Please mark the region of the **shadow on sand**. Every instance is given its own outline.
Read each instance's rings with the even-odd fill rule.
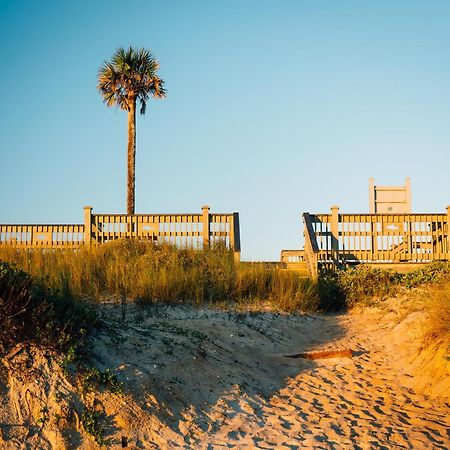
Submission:
[[[111,368],[124,383],[126,392],[143,413],[156,416],[161,424],[166,428],[165,435],[174,445],[181,440],[188,446],[196,445],[196,436],[203,433],[214,434],[219,430],[223,421],[229,421],[242,412],[241,399],[245,398],[245,406],[251,408],[251,414],[258,420],[263,420],[262,406],[287,385],[289,380],[306,370],[311,371],[317,365],[316,361],[286,358],[288,354],[333,348],[333,343],[344,335],[337,315],[318,316],[294,314],[290,315],[267,312],[234,312],[178,306],[131,307],[125,325],[118,320],[120,313],[119,308],[111,307],[107,317],[118,319],[113,326],[97,336],[95,350],[101,368]],[[145,447],[144,443],[152,440],[144,430],[136,430],[130,438],[137,447]]]

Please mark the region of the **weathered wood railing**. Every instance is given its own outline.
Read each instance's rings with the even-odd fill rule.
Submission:
[[[285,269],[294,270],[304,275],[308,275],[308,271],[306,266],[305,257],[305,250],[281,250],[281,262],[277,264],[279,268]]]
[[[200,214],[138,214],[134,215],[116,214],[92,214],[92,207],[84,207],[84,224],[74,225],[0,225],[0,246],[10,246],[28,248],[72,248],[84,245],[96,245],[123,238],[136,238],[162,242],[169,242],[177,246],[197,249],[201,249],[220,241],[235,252],[237,258],[240,253],[240,242],[239,213],[224,214],[210,213],[209,206],[204,206]]]
[[[305,252],[305,260],[307,265],[308,271],[312,279],[316,279],[318,276],[318,259],[319,249],[318,247],[314,229],[312,226],[312,222],[309,213],[303,213],[304,226]]]
[[[338,206],[333,206],[330,214],[303,214],[305,243],[304,250],[284,250],[281,254],[281,263],[305,261],[310,277],[317,278],[320,268],[339,268],[360,263],[377,264],[400,264],[405,269],[405,263],[413,264],[429,262],[439,260],[450,260],[450,235],[449,231],[450,215],[450,206],[446,213],[416,214],[340,214]]]
[[[305,242],[303,250],[281,250],[281,263],[284,268],[295,270],[299,270],[300,267],[306,267],[309,275],[315,280],[318,276],[318,256],[319,250],[316,239],[310,216],[307,212],[303,215],[305,228],[304,234]]]
[[[0,225],[0,246],[8,245],[18,247],[41,248],[70,248],[77,247],[83,244],[84,240],[85,229],[84,225]]]
[[[281,253],[281,263],[285,264],[289,264],[304,263],[305,261],[305,250],[282,250]]]
[[[449,232],[450,214],[450,206],[446,213],[420,214],[339,214],[339,207],[331,207],[331,214],[304,214],[305,230],[305,253],[311,275],[314,276],[318,267],[341,267],[349,264],[368,263],[423,263],[438,260],[450,260],[450,236]]]

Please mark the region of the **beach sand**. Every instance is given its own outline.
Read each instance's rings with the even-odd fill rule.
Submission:
[[[400,448],[423,449],[446,449],[450,448],[449,385],[449,364],[440,348],[424,348],[420,334],[424,316],[418,312],[400,316],[398,311],[372,308],[339,315],[284,314],[269,312],[250,312],[224,311],[181,306],[129,307],[125,327],[120,321],[120,308],[110,305],[103,311],[112,328],[97,332],[94,341],[95,364],[102,370],[109,368],[124,382],[125,396],[114,395],[105,391],[88,394],[81,400],[98,410],[109,448],[121,448],[122,437],[126,438],[128,448],[171,449],[271,448],[284,449],[383,449]],[[82,407],[73,387],[60,375],[54,362],[33,349],[27,352],[35,369],[41,371],[42,379],[36,383],[11,376],[2,386],[2,404],[0,408],[0,448],[17,448],[24,442],[26,448],[97,448],[91,438],[83,431],[77,413],[72,420],[71,411]],[[56,409],[66,420],[49,420],[40,431],[31,432],[11,424],[30,423],[41,403],[47,404],[52,415]],[[353,355],[313,360],[286,357],[286,355],[317,350],[350,350]],[[55,403],[55,393],[60,392],[63,400]]]

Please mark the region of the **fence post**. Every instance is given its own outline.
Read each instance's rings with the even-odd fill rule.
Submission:
[[[376,213],[375,206],[375,193],[374,178],[372,177],[370,178],[369,179],[369,202],[370,214],[374,214]]]
[[[317,243],[317,239],[315,231],[313,225],[313,220],[308,212],[303,213],[305,246],[304,247],[304,255],[310,277],[314,280],[317,280],[319,274],[318,257],[319,249]]]
[[[91,245],[92,225],[92,207],[90,206],[85,206],[84,209],[84,240],[85,246],[89,246]]]
[[[209,247],[210,243],[210,213],[209,215],[210,208],[208,205],[204,205],[203,207],[202,205],[202,212],[203,218],[202,216],[203,230],[203,247],[204,249]]]
[[[339,206],[335,205],[331,207],[331,246],[332,252],[333,264],[335,268],[339,267]]]
[[[447,261],[450,261],[450,205],[448,206],[447,207],[447,247],[446,251],[447,257]]]
[[[240,240],[240,234],[239,213],[234,211],[231,218],[230,229],[230,246],[234,253],[234,258],[235,262],[240,262],[241,245]]]

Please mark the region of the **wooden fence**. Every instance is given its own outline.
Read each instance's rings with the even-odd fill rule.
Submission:
[[[183,214],[138,214],[134,215],[116,214],[92,214],[92,207],[88,206],[84,208],[84,224],[72,225],[0,225],[0,246],[10,246],[24,248],[75,248],[88,245],[96,245],[119,239],[132,238],[144,239],[156,242],[168,242],[184,248],[202,249],[217,242],[222,242],[235,253],[237,259],[240,254],[240,241],[239,212],[225,214],[211,213],[209,206],[204,206],[201,213]]]
[[[0,225],[0,247],[5,246],[10,246],[28,248],[73,248],[78,247],[84,243],[85,228],[84,225]]]
[[[281,253],[281,263],[284,264],[300,264],[305,262],[305,250],[282,250]]]
[[[362,263],[375,264],[424,263],[439,260],[450,260],[450,236],[449,232],[450,214],[450,206],[446,213],[420,214],[340,214],[338,206],[333,206],[330,214],[303,214],[305,243],[304,250],[282,252],[282,258],[298,258],[299,262],[304,261],[311,276],[316,279],[320,268],[340,268],[350,265]]]

